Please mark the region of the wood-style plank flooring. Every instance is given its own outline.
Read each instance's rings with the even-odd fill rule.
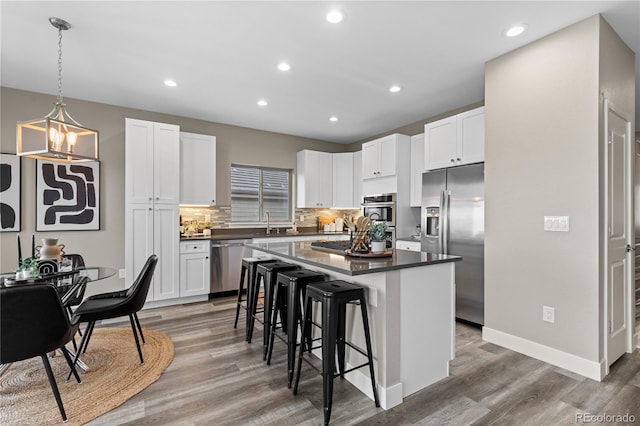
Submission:
[[[262,330],[258,323],[252,345],[244,342],[244,327],[233,328],[235,301],[232,297],[200,303],[141,311],[139,316],[143,327],[164,331],[174,340],[176,358],[159,380],[121,406],[92,422],[99,425],[322,425],[322,379],[313,369],[304,366],[298,395],[294,397],[286,385],[286,351],[284,345],[276,339],[271,367],[262,361]],[[360,424],[371,425],[462,425],[467,424],[538,425],[576,424],[577,416],[587,413],[595,415],[634,415],[636,423],[640,423],[640,353],[627,354],[613,366],[611,374],[600,383],[492,344],[483,342],[478,328],[458,323],[456,340],[456,359],[451,362],[450,377],[408,397],[403,404],[388,411],[379,408],[348,382],[336,378],[331,424],[340,425]],[[120,323],[107,325],[130,326],[127,320]],[[241,324],[245,314],[241,309]]]

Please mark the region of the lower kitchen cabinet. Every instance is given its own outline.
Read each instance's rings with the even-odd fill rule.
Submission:
[[[180,293],[180,297],[184,297],[209,294],[210,288],[210,270],[211,272],[209,248],[211,243],[207,240],[205,241],[185,242],[181,242],[180,247],[180,282],[179,287]]]
[[[396,242],[396,249],[412,251],[419,252],[421,251],[421,243],[420,241],[398,240]]]

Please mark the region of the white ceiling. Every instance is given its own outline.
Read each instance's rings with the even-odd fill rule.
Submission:
[[[159,1],[153,2],[115,1],[1,1],[1,86],[51,94],[57,94],[57,31],[47,21],[52,15],[70,21],[72,29],[63,33],[63,96],[342,143],[353,142],[482,100],[484,96],[484,62],[600,12],[634,51],[640,52],[640,1],[354,1],[330,2],[314,1],[280,2]],[[505,38],[502,31],[519,21],[528,24],[528,31],[518,38]],[[324,17],[333,5],[345,11],[346,18],[341,24],[329,24]],[[640,55],[636,57],[636,122],[640,124]],[[287,74],[277,70],[276,64],[284,59],[293,66]],[[400,84],[404,90],[393,95],[387,91],[390,84]],[[162,84],[167,77],[176,80],[179,86],[170,89]],[[82,114],[69,103],[69,112],[82,123]],[[268,99],[268,107],[257,107],[258,98]],[[339,116],[339,122],[328,122],[331,115]],[[48,111],[34,111],[34,118]],[[99,122],[83,124],[99,128]]]

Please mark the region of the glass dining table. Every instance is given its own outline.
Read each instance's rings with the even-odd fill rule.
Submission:
[[[46,274],[41,274],[35,277],[31,277],[24,279],[16,279],[16,272],[0,273],[0,287],[28,285],[51,284],[57,287],[60,291],[58,292],[62,305],[66,307],[68,302],[74,295],[81,286],[96,282],[114,276],[117,271],[115,268],[100,266],[89,266],[63,271],[58,271]],[[85,372],[88,371],[88,367],[79,358],[77,367]],[[0,376],[2,375],[11,364],[0,364]],[[86,277],[86,279],[75,279],[78,277]]]

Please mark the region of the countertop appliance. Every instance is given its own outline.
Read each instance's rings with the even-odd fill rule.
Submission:
[[[241,262],[243,257],[250,257],[251,250],[244,245],[251,243],[252,239],[234,239],[232,240],[216,240],[211,242],[211,282],[210,293],[217,294],[237,291],[239,283],[241,268]]]
[[[367,216],[373,221],[378,222],[383,221],[387,223],[386,239],[387,245],[386,243],[387,248],[391,248],[395,247],[396,239],[396,211],[397,205],[396,200],[397,194],[393,193],[388,194],[370,195],[363,197],[363,202],[361,203],[363,216]]]
[[[422,218],[421,233],[421,250],[424,251],[462,256],[462,261],[456,263],[455,279],[456,283],[456,317],[478,324],[484,324],[484,164],[467,165],[423,173],[421,213]]]

